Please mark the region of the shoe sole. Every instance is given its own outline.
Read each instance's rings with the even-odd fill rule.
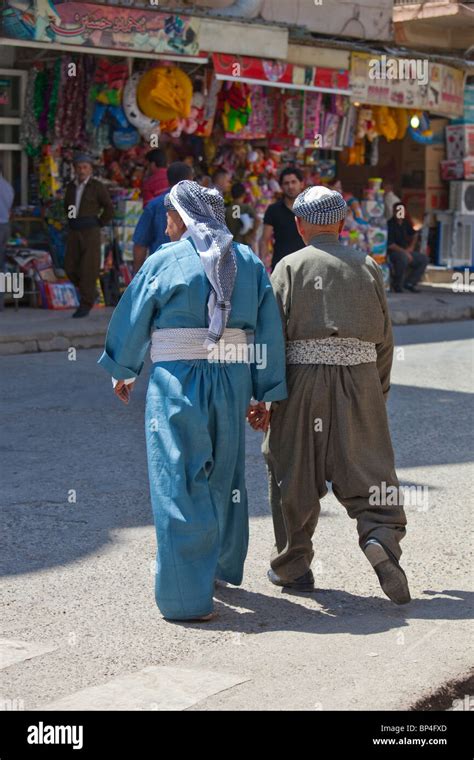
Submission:
[[[368,544],[364,551],[365,554],[377,575],[380,585],[383,591],[390,600],[399,605],[405,604],[411,601],[407,578],[401,567],[392,559],[381,545],[375,544]]]
[[[274,585],[276,586],[304,592],[311,592],[315,591],[314,584],[307,584],[295,585],[290,582],[286,582],[282,581],[278,582],[273,580],[267,575],[268,580]]]

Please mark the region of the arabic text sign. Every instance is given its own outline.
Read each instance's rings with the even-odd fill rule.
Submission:
[[[198,35],[200,20],[186,16],[167,14],[158,11],[128,7],[108,6],[79,2],[56,2],[41,0],[35,0],[34,14],[30,13],[30,26],[34,25],[31,36],[37,41],[97,47],[179,55],[195,56],[199,54]],[[11,15],[17,13],[15,8],[8,3],[3,15],[8,14],[7,36],[19,36],[20,25],[11,23]],[[15,17],[15,22],[21,21]]]
[[[352,101],[376,105],[382,105],[432,111],[438,114],[453,117],[463,112],[464,73],[452,67],[430,62],[428,68],[429,75],[427,84],[415,79],[404,78],[398,79],[386,77],[382,78],[374,78],[370,76],[374,61],[381,61],[381,57],[374,56],[366,53],[352,53],[351,78]]]

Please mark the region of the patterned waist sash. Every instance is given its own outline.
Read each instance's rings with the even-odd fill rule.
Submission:
[[[376,362],[377,356],[375,344],[370,342],[362,341],[356,338],[344,338],[330,337],[332,338],[289,341],[286,347],[286,358],[287,364],[325,364],[347,366]]]
[[[152,334],[151,352],[150,353],[152,363],[169,361],[186,360],[207,360],[213,362],[248,363],[253,362],[254,338],[254,333],[248,333],[240,329],[226,329],[219,343],[209,349],[204,346],[204,341],[208,333],[208,328],[173,328],[155,330]]]

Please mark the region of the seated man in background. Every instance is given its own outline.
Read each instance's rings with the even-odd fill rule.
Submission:
[[[422,277],[429,262],[428,257],[415,249],[418,242],[419,235],[413,228],[406,218],[406,209],[403,203],[396,203],[393,207],[393,216],[388,222],[388,254],[393,272],[393,290],[398,293],[403,292],[403,288],[414,293],[420,292],[417,286]]]

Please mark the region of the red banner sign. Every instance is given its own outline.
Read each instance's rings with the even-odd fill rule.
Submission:
[[[291,89],[327,91],[332,93],[349,94],[349,71],[319,67],[304,67],[278,60],[271,60],[222,54],[213,54],[213,60],[217,78]]]

